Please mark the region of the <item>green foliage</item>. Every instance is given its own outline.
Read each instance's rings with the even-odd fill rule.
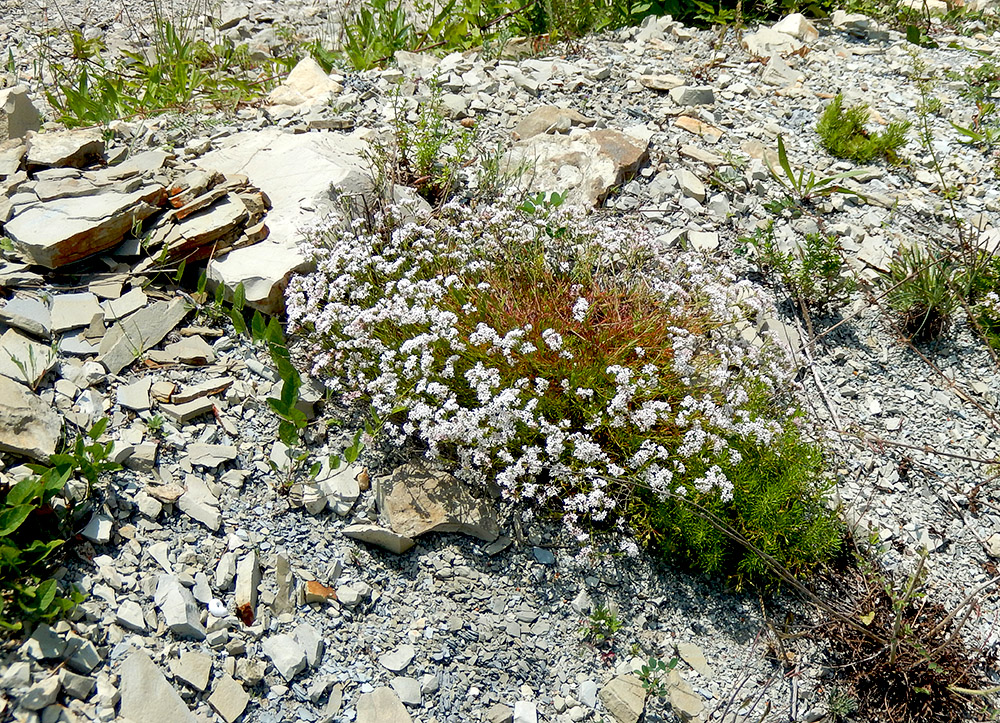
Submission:
[[[252,60],[245,46],[238,46],[224,37],[216,45],[196,38],[191,29],[157,17],[151,47],[145,52],[122,51],[122,56],[114,61],[105,60],[101,53],[104,49],[99,40],[85,41],[79,31],[72,30],[73,53],[67,58],[45,58],[54,79],[46,95],[51,105],[59,114],[59,121],[69,126],[106,125],[114,119],[155,114],[170,110],[189,110],[193,108],[234,109],[240,102],[252,102],[268,89],[281,64],[275,60]]]
[[[767,566],[705,520],[706,509],[797,574],[813,569],[837,546],[839,537],[832,513],[823,506],[822,459],[817,449],[803,442],[787,411],[788,399],[772,397],[775,389],[741,375],[753,362],[726,364],[733,375],[725,389],[741,388],[741,418],[761,421],[759,428],[716,430],[698,413],[698,429],[689,435],[686,408],[722,402],[714,343],[741,346],[714,313],[743,314],[741,303],[702,295],[713,270],[689,271],[696,255],[667,259],[648,246],[644,234],[617,218],[613,228],[597,224],[579,209],[556,206],[561,197],[534,196],[517,207],[477,207],[474,212],[450,204],[426,224],[402,220],[403,208],[337,225],[314,242],[324,268],[307,282],[292,281],[287,299],[290,318],[314,340],[310,347],[347,399],[365,398],[418,445],[433,444],[438,458],[455,465],[457,476],[473,480],[496,480],[513,499],[524,499],[534,514],[558,514],[562,500],[572,500],[574,533],[623,525],[665,559],[733,578],[737,585],[767,578]],[[680,338],[698,345],[697,372],[687,377],[673,360],[689,353]],[[684,300],[669,303],[653,289],[671,283],[685,290]],[[618,380],[644,378],[637,390],[623,393]],[[650,452],[684,461],[664,470]],[[767,349],[768,369],[752,372],[767,375],[781,367]],[[702,447],[703,428],[712,428],[716,443]],[[614,518],[595,502],[613,498]],[[518,414],[506,412],[507,399],[517,399]],[[655,417],[643,414],[654,405],[663,410]],[[573,441],[549,445],[551,436]],[[427,315],[413,321],[408,309]],[[344,297],[340,290],[363,289]]]
[[[102,418],[84,435],[76,438],[63,452],[49,456],[48,465],[60,474],[81,475],[88,484],[88,493],[99,481],[103,473],[120,469],[120,465],[109,460],[113,445],[111,441],[102,444],[98,441],[108,425],[108,418]],[[47,466],[29,465],[36,473],[41,474],[48,468]]]
[[[69,444],[64,452],[52,456],[47,464],[28,465],[34,474],[24,478],[11,487],[1,490],[4,499],[0,503],[0,630],[19,631],[25,622],[50,620],[63,614],[83,599],[78,591],[61,592],[57,581],[52,575],[53,560],[57,552],[73,534],[73,526],[77,519],[73,503],[57,505],[55,501],[72,477],[81,476],[88,482],[88,490],[98,483],[101,474],[118,469],[118,465],[108,461],[111,443],[102,445],[97,440],[103,433],[109,421],[105,418],[93,426],[86,435]]]
[[[839,185],[839,181],[859,175],[860,171],[851,171],[824,177],[817,177],[813,171],[809,170],[807,176],[805,168],[800,168],[796,175],[789,161],[782,136],[780,134],[777,139],[778,147],[778,157],[781,174],[772,166],[769,160],[767,164],[771,177],[790,193],[788,205],[807,202],[818,197],[828,196],[837,193],[858,195],[857,193]]]
[[[459,170],[472,161],[475,133],[471,130],[456,128],[446,120],[441,108],[441,91],[439,86],[431,85],[431,96],[417,107],[415,123],[408,120],[403,100],[397,93],[393,97],[393,115],[391,139],[370,143],[369,159],[377,185],[387,192],[394,185],[413,186],[424,199],[433,204],[443,203],[454,194]],[[489,185],[495,186],[498,180],[494,179]]]
[[[827,702],[829,714],[836,723],[848,720],[850,715],[857,711],[858,705],[858,700],[847,692],[835,686],[830,691]]]
[[[623,628],[624,624],[610,608],[605,605],[600,605],[595,608],[580,629],[580,635],[583,640],[598,646],[604,645],[608,646],[612,645],[615,637],[619,631]]]
[[[1000,66],[993,60],[983,62],[979,65],[965,68],[961,73],[954,71],[948,73],[949,79],[965,83],[958,91],[960,96],[977,104],[987,103],[1000,93]]]
[[[163,434],[164,419],[160,414],[155,414],[147,421],[147,429],[150,434],[154,436],[159,436]]]
[[[955,311],[967,293],[969,276],[957,262],[947,255],[916,245],[901,248],[891,262],[887,282],[890,286],[888,300],[891,307],[899,312],[902,330],[917,341],[935,340],[944,333]]]
[[[7,630],[20,630],[24,621],[47,620],[59,616],[82,599],[75,591],[68,598],[59,595],[57,580],[49,576],[51,568],[50,559],[66,540],[52,520],[54,513],[50,504],[54,497],[61,492],[69,478],[69,473],[50,468],[40,475],[26,478],[7,490],[0,508],[0,628]]]
[[[1000,257],[986,252],[979,254],[978,261],[969,274],[968,289],[969,299],[974,324],[990,346],[995,349],[1000,349]]]
[[[823,487],[816,483],[823,475],[823,457],[819,448],[802,440],[790,420],[768,447],[737,438],[730,442],[743,455],[740,463],[723,466],[723,470],[733,485],[733,499],[727,503],[717,496],[700,496],[697,505],[684,496],[664,501],[647,492],[640,494],[634,503],[633,519],[644,520],[646,533],[667,560],[686,561],[692,568],[710,573],[726,573],[737,588],[755,584],[767,584],[773,577],[770,564],[753,550],[735,542],[719,526],[728,528],[796,576],[807,573],[835,553],[841,543],[841,528],[835,517],[823,504]]]
[[[871,133],[865,129],[869,116],[868,105],[861,103],[844,109],[842,94],[838,94],[823,112],[817,126],[817,131],[821,139],[822,146],[835,157],[851,160],[857,163],[868,163],[878,159],[884,159],[891,163],[899,163],[900,159],[897,152],[906,145],[906,133],[910,127],[910,122],[894,122],[889,124],[883,132]]]
[[[846,301],[857,286],[852,277],[844,275],[845,266],[839,250],[839,245],[836,236],[819,234],[806,234],[804,243],[798,246],[797,252],[784,252],[779,249],[774,237],[773,222],[769,222],[766,226],[757,228],[751,236],[739,239],[746,245],[754,248],[756,260],[761,273],[775,277],[783,283],[793,297],[805,306],[821,309],[835,306]]]
[[[401,50],[413,51],[417,49],[417,32],[407,17],[402,0],[373,0],[360,4],[351,22],[347,23],[344,28],[343,51],[355,69],[367,69],[392,59],[396,51]]]
[[[666,698],[669,692],[667,681],[669,672],[675,668],[679,660],[675,656],[669,662],[652,656],[643,664],[638,672],[638,676],[648,697]]]

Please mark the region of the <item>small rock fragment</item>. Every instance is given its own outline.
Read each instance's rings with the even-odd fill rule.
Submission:
[[[290,681],[295,675],[304,670],[307,664],[306,651],[294,638],[286,634],[277,634],[266,638],[262,644],[263,651],[275,667],[278,672],[286,681]]]
[[[207,687],[211,675],[212,665],[212,658],[207,655],[190,651],[184,651],[178,659],[170,660],[170,671],[177,678],[200,692],[204,692]]]
[[[379,657],[379,661],[382,666],[393,672],[399,672],[405,669],[412,661],[417,651],[413,645],[405,644],[399,646],[392,651],[384,654]]]
[[[54,703],[60,690],[61,684],[58,675],[51,675],[32,686],[20,699],[20,705],[27,710],[40,710]]]
[[[412,723],[412,719],[391,687],[378,687],[373,692],[360,695],[357,705],[357,716],[356,723]]]
[[[234,723],[244,712],[249,701],[250,697],[242,685],[226,673],[217,683],[208,701],[212,708],[228,723]]]

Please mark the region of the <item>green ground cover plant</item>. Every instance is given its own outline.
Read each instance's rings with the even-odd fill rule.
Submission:
[[[882,132],[871,132],[866,129],[869,117],[868,105],[861,103],[845,108],[843,104],[843,94],[838,94],[825,109],[818,122],[817,129],[823,148],[833,156],[864,164],[883,159],[891,163],[900,163],[898,152],[906,145],[906,134],[910,127],[910,122],[891,122]]]
[[[899,312],[903,332],[917,341],[927,341],[940,337],[947,328],[954,313],[960,304],[963,276],[961,267],[948,256],[919,246],[911,246],[900,249],[890,264],[887,282],[890,286],[888,300],[891,307]]]
[[[858,170],[839,173],[829,176],[817,176],[814,171],[800,167],[797,174],[790,164],[782,135],[777,136],[777,150],[779,169],[775,169],[769,160],[767,166],[770,174],[788,193],[786,199],[770,210],[778,212],[784,209],[803,205],[816,199],[838,193],[859,195],[839,184],[840,181],[860,175]]]
[[[620,221],[602,223],[578,209],[533,202],[470,208],[448,203],[436,217],[416,222],[409,208],[389,207],[356,217],[337,219],[313,234],[304,251],[317,263],[317,272],[292,280],[287,296],[290,325],[308,336],[313,376],[322,376],[342,401],[370,403],[384,420],[389,442],[411,446],[455,469],[457,475],[481,490],[493,484],[530,519],[536,512],[556,515],[589,553],[591,534],[619,531],[623,552],[637,554],[639,541],[672,561],[731,578],[737,586],[767,577],[766,564],[697,518],[684,499],[720,514],[791,570],[803,574],[824,560],[840,543],[834,515],[823,504],[820,452],[803,438],[788,389],[789,370],[780,347],[744,342],[735,329],[766,303],[758,291],[692,254],[669,260],[657,252],[648,232]]]
[[[0,631],[17,632],[27,623],[59,617],[84,599],[78,590],[62,588],[54,574],[58,553],[73,536],[88,508],[86,502],[92,488],[100,483],[102,475],[119,468],[109,458],[112,443],[98,442],[108,423],[105,418],[49,459],[48,463],[29,465],[33,473],[0,492],[3,496],[0,502]],[[83,499],[73,500],[63,496],[71,479],[81,478],[87,486]]]

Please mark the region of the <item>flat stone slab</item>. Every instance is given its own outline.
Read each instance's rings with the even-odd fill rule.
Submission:
[[[541,134],[515,144],[505,157],[504,166],[509,172],[521,166],[535,169],[530,173],[529,190],[533,192],[567,192],[566,202],[596,206],[607,196],[611,188],[620,184],[633,175],[648,158],[648,141],[611,129],[584,131],[575,129],[567,135]]]
[[[358,699],[356,723],[412,723],[412,719],[402,703],[392,688],[385,686],[377,688],[371,693],[362,694]]]
[[[157,184],[149,184],[131,193],[107,192],[95,196],[59,199],[29,206],[9,221],[3,228],[19,250],[33,263],[54,269],[108,249],[121,242],[137,223],[151,216],[163,201],[165,189]]]
[[[39,299],[16,297],[9,300],[0,310],[0,320],[7,324],[39,337],[46,338],[50,337],[52,324],[49,307]]]
[[[411,538],[397,533],[392,530],[372,524],[352,524],[343,529],[344,536],[378,546],[397,554],[401,554],[412,548],[415,543]]]
[[[165,237],[168,258],[188,257],[192,251],[232,237],[240,231],[248,218],[246,207],[234,194],[228,194],[209,207],[194,213],[170,228]]]
[[[51,321],[52,331],[57,333],[76,328],[90,326],[95,316],[103,313],[96,295],[88,292],[60,294],[53,297],[51,311]]]
[[[189,308],[185,300],[179,298],[169,301],[159,301],[144,308],[112,326],[101,341],[100,352],[98,359],[111,374],[117,374],[125,367],[138,358],[141,353],[159,343],[187,315]]]
[[[567,133],[572,127],[589,127],[595,125],[596,120],[585,116],[572,109],[566,109],[550,105],[538,108],[520,120],[514,131],[515,136],[520,140],[524,140],[540,134]]]
[[[184,651],[178,659],[170,660],[170,670],[175,677],[199,691],[204,693],[210,679],[212,667],[212,658],[207,655],[191,651]]]
[[[283,288],[292,274],[306,270],[309,266],[295,247],[302,237],[302,232],[336,209],[337,192],[366,195],[372,193],[372,182],[362,154],[367,147],[367,129],[348,134],[318,132],[299,134],[286,133],[277,128],[266,128],[259,131],[238,133],[219,141],[219,147],[194,162],[201,168],[228,174],[245,174],[250,182],[269,197],[272,207],[267,215],[268,239],[258,244],[234,250],[223,258],[209,261],[207,272],[210,282],[223,284],[230,293],[240,282],[244,284],[248,305],[272,314],[283,309]]]
[[[0,374],[34,388],[51,368],[55,364],[56,356],[50,346],[38,342],[12,329],[8,329],[0,338]]]
[[[121,717],[133,723],[162,723],[167,720],[173,723],[197,723],[197,719],[146,652],[141,650],[132,653],[124,662],[120,669]]]
[[[244,689],[243,685],[226,673],[217,683],[208,701],[212,708],[228,723],[234,723],[244,713],[251,696]]]
[[[71,167],[80,168],[87,164],[100,158],[105,151],[105,144],[100,129],[67,130],[42,133],[31,132],[26,135],[27,143],[27,166],[32,167]]]
[[[491,503],[473,496],[467,485],[445,471],[430,469],[420,464],[409,463],[397,467],[388,478],[379,478],[376,489],[378,505],[388,527],[398,534],[412,538],[431,532],[460,532],[488,542],[495,540],[500,532]]]
[[[23,138],[28,131],[36,131],[40,128],[41,118],[39,112],[32,102],[27,87],[21,85],[11,87],[0,90],[0,142],[14,139]]]
[[[637,723],[644,711],[646,695],[640,679],[633,675],[622,675],[609,680],[600,691],[599,698],[609,712],[618,723]]]

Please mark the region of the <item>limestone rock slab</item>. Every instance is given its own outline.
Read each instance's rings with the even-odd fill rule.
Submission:
[[[120,669],[121,717],[135,723],[161,723],[166,720],[175,723],[197,723],[197,719],[145,651],[139,650],[134,652],[125,660]]]
[[[62,198],[29,206],[6,223],[4,229],[15,245],[33,263],[54,269],[108,249],[121,242],[134,225],[153,214],[164,198],[164,187],[157,184],[148,184],[131,193],[107,192],[95,196]]]
[[[12,139],[23,138],[28,131],[36,131],[40,128],[41,116],[29,97],[27,88],[21,84],[12,87],[0,90],[0,143]]]
[[[548,105],[537,108],[519,122],[514,131],[515,136],[522,141],[540,134],[568,133],[572,127],[590,127],[596,124],[596,119],[589,118],[574,110]]]
[[[358,540],[384,548],[396,554],[401,554],[412,548],[415,543],[411,538],[377,525],[365,524],[354,524],[343,528],[343,534],[347,537]]]
[[[229,675],[227,674],[220,679],[208,700],[212,708],[228,723],[234,723],[246,709],[250,696],[241,684]]]
[[[613,129],[604,129],[596,131],[571,131],[569,135],[554,135],[542,134],[516,143],[506,156],[505,165],[510,170],[526,164],[528,170],[530,191],[547,193],[568,191],[566,203],[580,203],[593,206],[602,202],[612,187],[617,186],[631,176],[648,158],[648,142]]]
[[[56,362],[56,355],[49,346],[37,342],[13,329],[8,329],[0,338],[0,374],[34,388]]]
[[[639,678],[633,675],[624,675],[613,678],[604,685],[599,694],[599,698],[609,712],[618,723],[637,723],[644,710],[645,700],[645,691]]]
[[[472,496],[466,484],[444,471],[430,469],[420,464],[409,463],[396,468],[391,475],[378,479],[376,489],[378,505],[388,527],[398,534],[413,538],[431,532],[460,532],[490,542],[497,539],[499,528],[490,502]]]
[[[98,360],[113,374],[118,374],[122,369],[133,361],[144,351],[159,343],[188,313],[189,309],[186,300],[178,298],[170,301],[159,301],[146,307],[117,323],[109,329],[101,341]]]
[[[60,439],[62,420],[57,412],[26,387],[4,376],[0,376],[0,450],[23,455],[39,460],[44,461],[55,452]]]
[[[267,216],[268,238],[258,244],[233,250],[223,258],[210,261],[206,272],[211,284],[224,284],[229,294],[240,282],[245,285],[247,304],[268,313],[278,312],[284,307],[283,291],[291,275],[308,269],[309,265],[296,248],[304,230],[335,210],[337,193],[368,195],[373,189],[367,164],[362,155],[367,146],[367,131],[360,130],[348,135],[330,132],[291,134],[276,128],[267,128],[260,131],[237,133],[219,141],[219,147],[195,161],[200,168],[230,174],[243,174],[270,199],[272,207]]]
[[[84,129],[82,130],[69,130],[41,133],[27,132],[27,164],[29,168],[68,167],[80,168],[101,158],[106,147],[100,129]]]
[[[412,719],[402,703],[392,688],[383,686],[376,689],[372,692],[361,695],[357,704],[357,716],[356,723],[412,723]]]

